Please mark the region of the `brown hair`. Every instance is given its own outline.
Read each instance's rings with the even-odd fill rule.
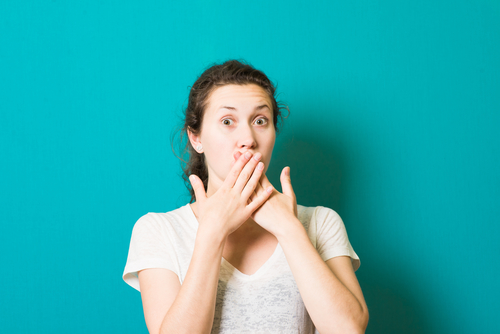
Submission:
[[[191,196],[191,203],[195,200],[194,192],[189,181],[189,177],[192,173],[196,175],[202,180],[206,191],[208,184],[208,172],[205,163],[205,156],[195,151],[188,140],[184,140],[188,129],[196,135],[200,133],[202,125],[203,116],[209,101],[210,94],[216,89],[222,86],[233,84],[238,85],[256,84],[266,91],[272,101],[273,123],[277,133],[283,117],[281,111],[283,109],[289,111],[286,106],[276,101],[276,88],[266,75],[261,71],[242,61],[234,60],[230,60],[220,64],[216,64],[205,70],[195,82],[190,90],[188,103],[187,107],[184,111],[184,123],[182,129],[180,130],[181,140],[179,144],[183,146],[182,153],[178,156],[182,162],[183,178]],[[187,160],[183,158],[187,154],[188,156]]]

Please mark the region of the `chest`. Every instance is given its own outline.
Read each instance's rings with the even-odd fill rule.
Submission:
[[[223,258],[239,271],[244,274],[251,275],[258,271],[271,257],[276,250],[278,243],[277,239],[271,233],[267,233],[256,236],[258,237],[246,238],[228,237],[228,238],[224,247]]]
[[[212,333],[312,333],[313,329],[312,322],[304,306],[301,296],[281,247],[278,245],[269,259],[253,275],[246,275],[234,267],[226,260],[222,259],[218,285],[214,321]]]

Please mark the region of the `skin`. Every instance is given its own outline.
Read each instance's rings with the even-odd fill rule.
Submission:
[[[276,139],[275,128],[273,123],[272,104],[268,95],[261,87],[254,85],[239,86],[235,85],[226,85],[215,90],[209,97],[209,102],[203,118],[201,134],[196,135],[191,132],[187,133],[193,147],[203,146],[199,152],[205,155],[209,177],[207,192],[208,197],[214,194],[224,181],[236,159],[242,154],[246,152],[261,154],[261,159],[266,169],[269,164]]]
[[[192,259],[183,284],[173,272],[165,269],[148,269],[138,272],[146,322],[150,333],[209,333],[212,326],[221,256],[242,272],[250,275],[257,271],[271,255],[279,242],[284,252],[306,307],[318,331],[322,333],[364,333],[368,320],[368,310],[349,258],[344,256],[334,258],[324,262],[312,245],[303,226],[297,218],[297,205],[290,178],[290,169],[285,166],[280,177],[283,193],[276,191],[265,175],[275,143],[275,129],[272,123],[272,105],[269,97],[263,89],[255,85],[226,85],[213,91],[203,118],[201,133],[187,132],[194,149],[202,145],[201,151],[205,154],[209,177],[207,190],[197,176],[192,175],[190,179],[197,201],[191,205],[199,223]]]

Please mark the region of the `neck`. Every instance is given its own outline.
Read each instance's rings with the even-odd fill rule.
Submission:
[[[250,218],[245,222],[236,230],[230,235],[231,238],[235,238],[237,239],[241,237],[250,237],[260,235],[266,232],[268,232],[259,225],[251,218]]]
[[[221,187],[223,182],[222,181],[220,182],[214,181],[216,182],[211,182],[210,179],[209,179],[206,192],[207,196],[208,197],[209,197],[216,193],[219,188]]]

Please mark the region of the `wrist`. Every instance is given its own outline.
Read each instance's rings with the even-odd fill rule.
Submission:
[[[196,236],[195,242],[198,244],[202,244],[209,245],[216,248],[221,248],[224,246],[228,233],[223,232],[221,229],[214,226],[210,224],[199,224]]]
[[[285,221],[278,225],[283,227],[280,230],[276,231],[275,236],[280,244],[291,242],[296,239],[302,235],[307,235],[306,231],[298,218],[294,216],[290,216],[292,217],[285,219]]]

